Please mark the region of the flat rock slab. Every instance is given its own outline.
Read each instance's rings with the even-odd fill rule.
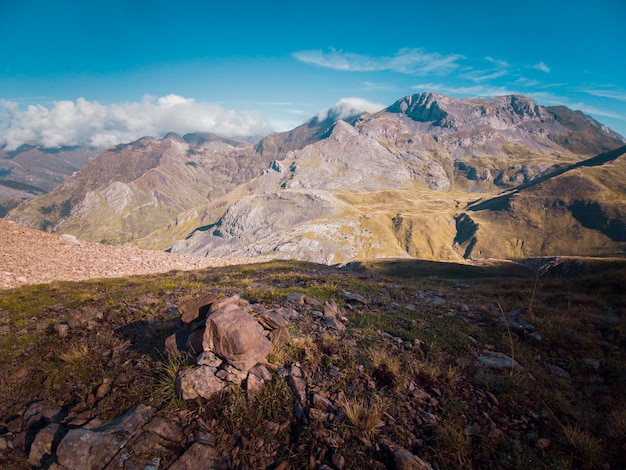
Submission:
[[[198,442],[196,442],[189,447],[169,468],[171,470],[200,470],[209,469],[224,470],[228,468],[228,465],[221,460],[218,453],[215,448]]]
[[[58,464],[61,469],[77,469],[94,470],[104,468],[111,463],[119,452],[135,435],[139,433],[153,414],[153,408],[139,404],[117,418],[107,425],[92,429],[79,428],[70,430],[59,444],[56,455]]]
[[[481,365],[488,368],[506,368],[521,367],[519,363],[510,357],[500,352],[488,351],[483,351],[482,355],[477,358],[477,362]]]

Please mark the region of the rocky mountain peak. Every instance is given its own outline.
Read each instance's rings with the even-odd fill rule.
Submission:
[[[426,92],[407,96],[397,101],[385,110],[390,113],[397,113],[406,115],[415,121],[422,122],[433,122],[434,125],[442,125],[448,114],[445,108],[449,105],[451,101],[459,101],[441,94],[430,92]]]
[[[437,93],[425,92],[404,97],[385,110],[387,113],[403,114],[417,122],[431,123],[433,126],[457,129],[468,126],[483,124],[496,128],[531,120],[542,122],[546,119],[551,119],[551,114],[544,108],[533,101],[530,97],[523,95],[509,95],[490,98],[479,98],[457,99]]]

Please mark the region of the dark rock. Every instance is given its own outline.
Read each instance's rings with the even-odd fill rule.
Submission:
[[[185,438],[182,428],[176,423],[161,417],[156,417],[143,427],[144,430],[153,433],[170,442],[175,443],[181,443]]]
[[[65,435],[67,431],[64,427],[56,423],[52,423],[40,430],[36,435],[31,445],[28,459],[28,463],[35,467],[41,467],[52,457],[59,443]]]
[[[182,321],[186,324],[188,324],[196,320],[206,316],[212,303],[219,299],[219,295],[214,293],[209,293],[198,298],[192,299],[185,302],[178,307],[179,313],[180,311]]]
[[[534,331],[535,327],[527,321],[523,315],[529,311],[525,308],[516,308],[510,313],[499,317],[500,322],[506,325],[510,328],[519,332],[530,332]]]
[[[401,447],[395,447],[393,450],[393,455],[395,467],[396,470],[432,470],[432,466],[417,456],[414,455],[407,450]]]
[[[217,470],[225,470],[230,467],[226,464],[220,456],[215,448],[195,441],[169,468],[169,470],[204,470],[208,469]]]
[[[340,292],[343,297],[349,302],[353,302],[363,304],[367,304],[367,302],[365,298],[361,295],[357,293],[352,293],[347,291],[341,288]]]
[[[140,404],[134,407],[105,426],[93,429],[78,428],[70,430],[59,444],[56,454],[58,466],[62,469],[98,469],[106,467],[136,434],[141,432],[141,428],[148,420],[153,412],[152,408]]]
[[[521,367],[519,363],[503,353],[486,350],[477,359],[478,364],[488,368],[506,368]]]
[[[286,327],[279,327],[269,332],[268,338],[269,338],[273,345],[281,347],[289,343],[291,339],[290,333]]]
[[[40,402],[36,402],[29,406],[24,412],[22,418],[25,429],[33,429],[51,423],[60,422],[65,415],[62,407],[41,401]]]

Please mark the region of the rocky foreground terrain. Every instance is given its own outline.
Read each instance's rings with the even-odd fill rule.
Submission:
[[[276,262],[127,278],[28,286],[0,292],[0,464],[3,468],[184,469],[225,468],[309,469],[588,468],[620,469],[626,457],[625,351],[625,261],[551,257],[518,263],[475,265],[408,260],[353,264],[340,268],[297,262]]]

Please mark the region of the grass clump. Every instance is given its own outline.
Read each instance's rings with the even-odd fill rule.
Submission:
[[[162,360],[157,363],[155,370],[156,380],[154,390],[154,397],[157,401],[161,401],[165,403],[167,408],[172,409],[182,405],[183,401],[178,394],[176,384],[179,373],[193,365],[193,359],[189,354],[177,352],[172,354],[167,355],[167,357],[161,356]]]
[[[379,396],[375,395],[369,398],[345,398],[340,405],[344,411],[352,431],[358,436],[364,437],[368,439],[371,439],[376,429],[384,424],[381,420],[383,413],[383,403]]]

